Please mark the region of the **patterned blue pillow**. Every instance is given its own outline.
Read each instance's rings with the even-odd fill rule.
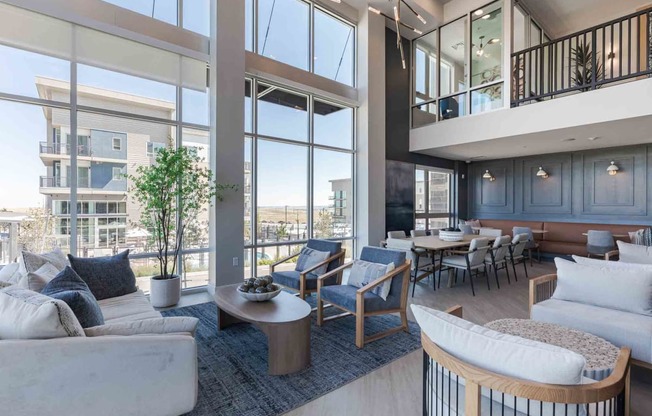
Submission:
[[[77,318],[83,328],[87,328],[104,324],[104,318],[98,303],[87,285],[77,274],[71,267],[67,267],[61,272],[44,287],[40,294],[64,301],[71,309]]]
[[[295,271],[301,272],[314,266],[324,261],[330,257],[330,252],[326,251],[320,251],[316,250],[306,247],[304,247],[301,251],[296,264]],[[328,264],[326,264],[312,271],[312,273],[319,276],[327,272]]]
[[[137,291],[136,280],[128,259],[129,249],[114,256],[110,256],[93,258],[85,258],[75,257],[69,254],[68,255],[72,268],[88,286],[90,290],[97,300],[117,297],[132,293]]]

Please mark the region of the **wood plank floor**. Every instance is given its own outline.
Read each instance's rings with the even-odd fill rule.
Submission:
[[[418,350],[301,407],[286,414],[292,416],[361,415],[387,416],[394,415],[409,416],[422,414],[422,350]],[[519,281],[515,282],[512,275],[512,284],[508,286],[504,270],[499,275],[501,289],[497,291],[495,279],[491,279],[491,290],[487,291],[486,280],[479,278],[474,281],[477,296],[472,296],[469,281],[451,288],[446,288],[446,282],[442,280],[442,288],[433,293],[431,280],[424,280],[417,287],[414,298],[410,298],[410,302],[442,310],[459,304],[463,306],[465,318],[478,324],[483,324],[493,320],[504,318],[528,318],[528,280],[525,278],[522,267],[518,271]],[[632,416],[652,416],[652,371],[634,368],[632,386]],[[550,263],[535,264],[529,271],[529,275],[533,277],[555,272],[554,265]]]

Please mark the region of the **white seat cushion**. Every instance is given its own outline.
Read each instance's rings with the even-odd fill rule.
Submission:
[[[652,317],[648,316],[595,306],[555,299],[550,299],[533,305],[530,318],[537,321],[557,324],[589,333],[601,337],[619,347],[626,346],[632,348],[632,358],[647,362],[652,364]]]
[[[139,291],[118,297],[105,299],[98,301],[104,317],[105,324],[161,317],[161,314],[154,309],[147,298],[141,290],[137,290]]]
[[[421,306],[413,304],[411,308],[423,332],[436,344],[445,351],[465,362],[506,376],[544,383],[567,385],[576,385],[582,383],[582,376],[586,361],[581,355],[563,348],[497,332],[445,313]]]
[[[446,266],[450,266],[460,268],[466,268],[467,264],[465,256],[459,255],[450,256],[444,257],[442,261],[442,265]],[[471,269],[475,269],[484,267],[484,263],[475,266],[471,266]]]

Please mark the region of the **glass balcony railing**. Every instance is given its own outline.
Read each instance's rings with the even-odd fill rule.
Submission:
[[[71,183],[71,179],[67,177],[53,176],[40,176],[40,188],[69,188]],[[78,188],[90,188],[90,180],[87,178],[78,178],[77,183]]]
[[[40,154],[65,155],[70,155],[71,151],[71,147],[70,144],[66,144],[46,142],[40,142],[39,144]],[[80,156],[91,156],[91,150],[90,146],[86,145],[77,145],[77,154]]]

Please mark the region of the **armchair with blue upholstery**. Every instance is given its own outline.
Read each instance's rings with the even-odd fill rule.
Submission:
[[[270,265],[270,273],[275,283],[288,289],[298,292],[300,297],[304,299],[309,295],[317,291],[317,280],[319,276],[313,272],[317,269],[328,264],[326,272],[330,277],[322,282],[324,286],[337,284],[337,276],[328,273],[340,266],[343,262],[345,251],[341,248],[342,242],[314,239],[309,239],[306,245],[308,248],[319,251],[328,251],[331,255],[325,260],[300,272],[295,270],[285,271],[275,271],[277,266],[300,255],[300,253],[293,254]]]
[[[342,272],[353,265],[353,261],[333,270],[319,277],[317,281],[317,323],[321,327],[324,322],[352,315],[356,317],[356,334],[355,343],[358,348],[363,348],[364,344],[381,338],[399,331],[409,331],[406,311],[411,262],[406,259],[406,252],[373,247],[363,247],[359,260],[382,264],[394,263],[395,269],[361,288],[341,283]],[[394,313],[400,313],[401,325],[371,336],[365,337],[364,332],[364,318],[370,316]],[[389,295],[386,300],[371,291],[389,279],[392,279]],[[342,314],[324,317],[323,311],[325,307],[324,302],[343,310]],[[337,279],[337,285],[324,285],[324,283],[333,278]]]

